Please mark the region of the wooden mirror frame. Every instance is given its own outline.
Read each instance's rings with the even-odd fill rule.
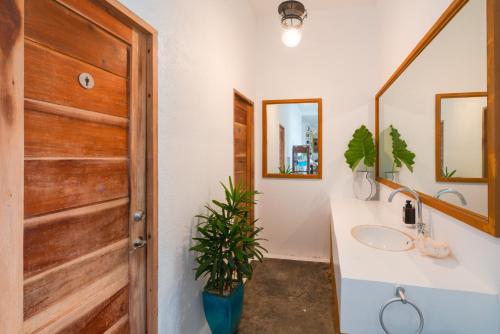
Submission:
[[[307,99],[294,99],[272,100],[263,100],[262,105],[262,171],[263,177],[268,178],[277,178],[300,179],[322,179],[322,98],[309,98]],[[316,103],[318,106],[318,174],[290,174],[268,173],[267,168],[267,106],[277,104],[302,104],[305,103]]]
[[[487,65],[487,80],[488,100],[487,115],[488,119],[487,130],[488,174],[488,218],[476,213],[435,198],[429,195],[419,192],[423,203],[493,236],[500,237],[500,165],[497,161],[500,157],[500,131],[497,131],[500,127],[500,1],[492,0],[487,0],[487,52],[488,56]],[[402,185],[380,177],[379,152],[380,111],[379,106],[380,98],[399,77],[424,50],[464,6],[469,0],[454,0],[437,21],[378,92],[375,98],[375,136],[377,151],[376,180],[380,183],[394,189],[401,187]]]
[[[474,97],[486,97],[488,96],[487,92],[466,92],[462,93],[446,93],[436,94],[435,100],[436,104],[435,109],[435,176],[436,182],[463,183],[488,183],[488,177],[447,177],[443,176],[442,171],[443,167],[441,163],[443,158],[442,154],[443,150],[442,147],[443,143],[442,139],[442,120],[441,105],[443,99]],[[483,169],[486,168],[486,176],[487,174],[487,152],[485,152],[483,162]],[[483,143],[486,141],[485,134],[487,134],[487,127],[483,124]]]

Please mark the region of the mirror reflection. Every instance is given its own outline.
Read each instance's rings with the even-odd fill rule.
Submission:
[[[321,101],[317,99],[308,99],[306,100],[294,100],[264,101],[264,112],[265,120],[264,124],[265,142],[265,162],[264,176],[299,177],[319,177],[321,170],[321,142],[320,126],[321,118]]]
[[[430,43],[378,98],[378,107],[379,117],[378,124],[379,146],[378,177],[413,188],[427,195],[452,204],[463,212],[469,212],[485,218],[488,213],[488,199],[486,141],[487,71],[487,49],[486,0],[470,0],[464,6]]]
[[[487,93],[471,93],[437,94],[436,99],[436,149],[437,155],[436,180],[443,182],[487,182],[487,147],[486,143],[487,115]]]

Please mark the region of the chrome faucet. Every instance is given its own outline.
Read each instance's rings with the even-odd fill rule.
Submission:
[[[408,187],[401,187],[401,188],[394,190],[390,195],[388,199],[389,202],[393,202],[392,201],[396,194],[400,193],[401,192],[407,192],[413,195],[416,200],[417,206],[417,233],[420,235],[425,235],[426,233],[426,226],[424,222],[423,223],[422,212],[422,202],[418,193],[414,190]]]
[[[460,194],[460,192],[450,188],[446,188],[446,189],[439,190],[436,195],[435,198],[439,199],[442,195],[450,193],[451,194],[455,194],[460,200],[463,206],[467,206],[467,202],[465,198],[461,192]]]

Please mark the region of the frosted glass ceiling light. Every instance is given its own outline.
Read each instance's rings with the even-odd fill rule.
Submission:
[[[279,6],[278,11],[281,17],[282,33],[282,41],[286,46],[291,47],[295,47],[300,43],[302,35],[301,29],[303,24],[304,19],[307,17],[307,12],[304,6],[301,2],[297,1],[290,1],[283,1]]]

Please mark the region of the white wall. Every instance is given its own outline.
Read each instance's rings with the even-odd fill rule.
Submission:
[[[193,255],[189,250],[195,222],[194,216],[202,211],[203,204],[212,198],[220,196],[218,181],[224,180],[233,173],[233,87],[250,97],[254,97],[254,55],[255,24],[253,12],[246,1],[222,0],[200,1],[170,0],[121,0],[124,4],[159,30],[159,110],[159,265],[159,332],[171,334],[193,334],[207,330],[201,300],[202,284],[194,282]]]
[[[366,0],[344,1],[339,0],[331,1],[311,0],[306,2],[309,18],[305,21],[303,39],[298,47],[291,49],[281,43],[279,18],[276,14],[276,8],[272,6],[257,15],[257,76],[256,83],[258,107],[256,111],[256,188],[263,193],[256,212],[264,229],[264,237],[269,239],[267,246],[273,256],[289,256],[327,260],[329,256],[329,195],[339,196],[352,194],[352,174],[344,161],[343,155],[353,130],[368,121],[368,108],[374,90],[376,59],[376,2]],[[323,98],[323,180],[294,180],[262,178],[261,169],[261,115],[260,100],[265,99]],[[260,1],[260,6],[267,6],[268,2]]]

